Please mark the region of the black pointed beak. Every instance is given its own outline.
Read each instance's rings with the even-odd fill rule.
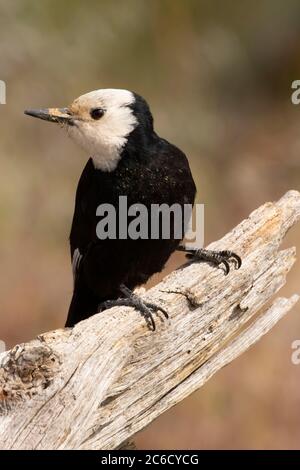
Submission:
[[[27,115],[38,118],[44,120],[57,123],[65,123],[71,125],[73,125],[73,119],[71,114],[68,108],[49,108],[45,109],[40,109],[26,110],[23,112]]]

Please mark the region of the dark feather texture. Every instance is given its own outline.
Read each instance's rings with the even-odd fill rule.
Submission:
[[[72,259],[76,249],[80,251],[81,259],[75,272],[74,291],[66,326],[71,326],[79,321],[96,313],[100,303],[108,299],[115,299],[120,296],[119,286],[124,283],[130,290],[146,282],[153,274],[162,270],[169,257],[181,241],[173,238],[153,240],[149,239],[101,240],[97,238],[96,229],[99,219],[96,215],[97,206],[107,202],[118,208],[119,196],[127,196],[129,206],[135,203],[142,203],[148,208],[153,204],[194,204],[195,187],[186,156],[179,149],[158,136],[153,130],[152,117],[146,102],[135,94],[136,100],[132,108],[140,123],[129,136],[116,169],[110,172],[105,172],[95,169],[92,159],[88,161],[79,181],[76,197],[75,210],[70,237],[71,253]]]

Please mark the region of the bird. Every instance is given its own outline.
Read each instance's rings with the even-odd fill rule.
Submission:
[[[194,205],[196,188],[187,157],[179,148],[158,135],[154,129],[154,120],[148,104],[142,96],[129,90],[108,88],[95,90],[78,97],[67,107],[59,108],[27,109],[24,114],[47,121],[60,124],[71,138],[87,152],[89,158],[80,177],[76,192],[74,213],[69,240],[74,283],[73,292],[65,327],[72,327],[79,322],[99,312],[116,305],[130,306],[140,311],[151,329],[155,330],[154,315],[160,312],[168,319],[168,313],[162,305],[146,301],[133,290],[146,283],[153,274],[161,272],[170,256],[175,250],[184,251],[193,261],[206,261],[218,267],[223,264],[227,275],[233,262],[237,270],[241,264],[241,258],[235,253],[229,250],[217,251],[189,248],[182,244],[182,238],[177,238],[171,229],[169,238],[163,238],[160,231],[158,239],[121,237],[101,239],[97,236],[97,225],[99,221],[96,209],[102,204],[110,204],[119,211],[118,204],[120,196],[126,196],[129,206],[142,203],[147,209],[153,204],[177,204],[182,208],[185,204]]]

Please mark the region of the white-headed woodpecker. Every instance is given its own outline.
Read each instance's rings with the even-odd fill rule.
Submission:
[[[126,196],[128,206],[142,204],[148,208],[154,204],[178,204],[182,207],[186,204],[194,205],[196,189],[186,156],[181,150],[156,134],[153,127],[153,118],[148,105],[142,97],[130,91],[114,89],[100,89],[81,96],[66,108],[55,108],[24,111],[29,115],[45,120],[61,124],[75,141],[86,150],[90,157],[81,175],[76,194],[75,208],[70,237],[70,243],[74,280],[74,290],[66,325],[71,326],[103,309],[115,305],[126,305],[135,307],[144,315],[151,326],[155,329],[153,314],[159,309],[167,318],[167,312],[160,306],[143,300],[132,292],[134,288],[146,282],[153,274],[161,271],[170,256],[176,249],[187,252],[188,256],[200,261],[207,261],[219,266],[222,262],[228,274],[230,266],[229,262],[233,261],[238,269],[242,260],[234,253],[229,251],[215,252],[203,249],[193,250],[185,248],[171,229],[169,238],[160,237],[154,239],[150,237],[134,239],[130,237],[99,239],[96,229],[99,218],[95,213],[100,204],[111,204],[118,210],[119,196]]]

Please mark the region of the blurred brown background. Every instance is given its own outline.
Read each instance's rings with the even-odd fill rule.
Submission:
[[[0,337],[10,346],[30,339],[43,331],[60,327],[64,324],[72,289],[68,242],[76,185],[87,157],[56,126],[32,120],[22,114],[26,107],[66,106],[77,96],[93,89],[111,87],[132,89],[147,98],[152,108],[158,133],[179,146],[188,154],[198,188],[198,201],[206,204],[206,243],[218,238],[260,204],[278,198],[288,189],[300,189],[300,108],[291,104],[291,81],[300,78],[300,4],[298,0],[227,1],[173,0],[80,1],[76,0],[12,1],[0,0],[0,79],[7,83],[7,105],[0,105],[0,239]],[[254,348],[219,373],[202,389],[160,418],[136,438],[139,448],[300,448],[300,366],[291,365],[291,341],[300,338],[299,306]],[[291,273],[284,294],[299,291],[300,262]],[[300,225],[289,234],[288,243],[299,245]],[[174,256],[168,267],[169,271],[181,262],[182,258]]]

